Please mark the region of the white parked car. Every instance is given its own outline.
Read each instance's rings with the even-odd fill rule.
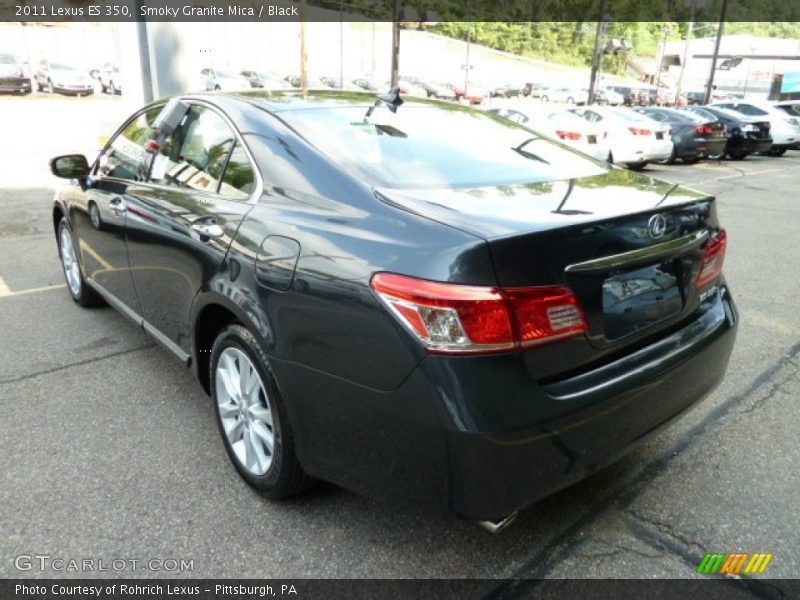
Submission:
[[[585,102],[588,92],[583,90],[564,87],[560,87],[547,90],[546,99],[552,102],[571,104],[575,104],[578,102]]]
[[[535,109],[530,105],[511,105],[500,108],[495,108],[490,111],[529,128],[547,135],[588,155],[597,160],[605,161],[609,154],[609,147],[606,133],[601,128],[566,110],[556,110],[543,106]]]
[[[609,147],[608,161],[620,165],[624,165],[633,170],[641,170],[650,162],[666,160],[672,155],[673,145],[669,126],[637,113],[627,107],[591,106],[590,107],[569,109],[575,114],[594,124],[606,133]]]
[[[800,117],[794,117],[766,101],[746,99],[748,100],[715,102],[709,105],[734,111],[741,114],[769,121],[771,126],[770,131],[773,141],[773,147],[766,153],[775,156],[781,156],[789,149],[800,149]]]
[[[614,90],[608,88],[602,90],[605,96],[608,105],[615,106],[620,106],[624,104],[624,98],[621,94]]]
[[[201,89],[205,91],[231,91],[249,89],[252,87],[250,81],[239,73],[233,71],[221,70],[210,68],[206,68],[201,71]]]

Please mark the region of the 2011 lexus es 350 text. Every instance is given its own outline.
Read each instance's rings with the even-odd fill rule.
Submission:
[[[524,126],[485,112],[432,100],[342,92],[253,92],[186,96],[148,105],[125,122],[91,166],[82,154],[57,157],[50,164],[55,175],[74,180],[55,196],[53,222],[70,295],[82,307],[105,301],[132,319],[193,370],[213,400],[223,443],[236,469],[249,484],[273,499],[296,493],[316,478],[369,494],[417,502],[497,528],[521,508],[605,466],[696,403],[722,379],[736,335],[737,312],[721,271],[727,239],[718,221],[713,197],[599,163]]]

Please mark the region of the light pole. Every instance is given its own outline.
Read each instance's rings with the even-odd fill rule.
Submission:
[[[464,89],[464,99],[466,99],[468,91],[469,72],[471,68],[470,61],[470,52],[471,36],[472,24],[468,20],[467,31],[467,35],[466,52],[465,63],[462,68],[463,68],[465,72]]]
[[[593,104],[595,99],[597,76],[600,65],[602,54],[602,41],[605,31],[606,24],[605,19],[607,0],[601,0],[593,55],[592,60],[589,89],[587,104]]]
[[[722,35],[724,34],[725,22],[727,16],[728,0],[723,0],[719,24],[712,61],[708,82],[706,88],[704,99],[704,104],[708,104],[712,93],[716,68],[720,47]]]
[[[750,75],[751,75],[751,70],[753,59],[754,54],[756,47],[751,45],[750,48],[750,56],[748,61],[748,65],[743,93],[746,96],[748,88]]]

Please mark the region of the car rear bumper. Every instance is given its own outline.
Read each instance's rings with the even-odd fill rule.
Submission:
[[[732,302],[723,290],[714,306],[702,318],[654,345],[638,353],[569,380],[542,386],[543,395],[531,393],[530,402],[545,405],[561,404],[565,408],[561,414],[522,429],[493,433],[452,432],[448,437],[452,480],[452,510],[463,517],[481,520],[499,519],[590,475],[629,452],[649,436],[693,406],[713,389],[724,375],[735,338],[737,316]]]
[[[622,358],[566,380],[542,384],[531,377],[520,354],[473,357],[426,356],[397,389],[380,392],[288,362],[276,361],[272,365],[293,425],[298,457],[304,469],[311,475],[363,493],[399,499],[475,520],[494,520],[525,507],[611,463],[703,398],[723,378],[735,337],[737,316],[726,287],[719,287],[704,314],[671,335]]]
[[[12,77],[0,78],[0,92],[18,92],[27,93],[31,92],[32,88],[30,79],[26,78]]]
[[[684,143],[676,144],[676,156],[683,158],[704,158],[710,156],[714,156],[722,154],[725,150],[727,139],[723,138],[717,139],[706,139],[700,138]]]
[[[757,139],[747,138],[742,140],[737,148],[734,144],[733,148],[741,150],[749,154],[760,153],[769,151],[773,146],[773,142],[771,138],[763,139]]]

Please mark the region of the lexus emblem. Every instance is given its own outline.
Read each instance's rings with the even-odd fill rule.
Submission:
[[[651,216],[648,222],[647,229],[649,237],[653,239],[658,239],[663,236],[666,230],[667,224],[665,217],[660,214],[656,214]]]

